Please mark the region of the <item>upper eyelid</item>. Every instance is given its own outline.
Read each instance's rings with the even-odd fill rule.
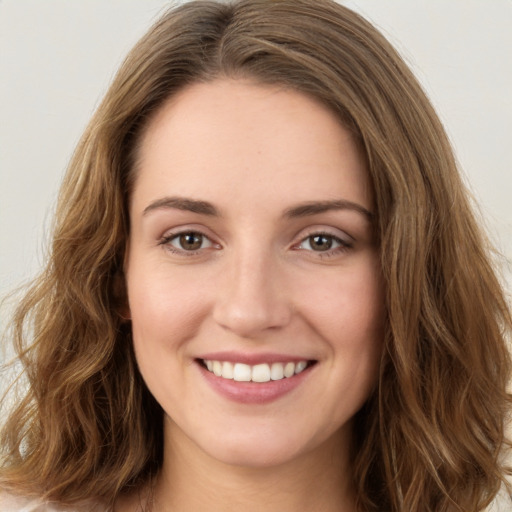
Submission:
[[[160,238],[172,238],[180,235],[186,233],[196,233],[201,235],[209,239],[213,242],[213,238],[219,238],[212,234],[210,230],[204,227],[198,227],[192,224],[193,225],[188,225],[178,226],[173,228],[169,228],[164,231]]]
[[[343,242],[352,243],[356,242],[355,238],[345,231],[341,229],[333,227],[317,226],[311,226],[313,227],[306,228],[299,231],[294,238],[296,240],[301,241],[311,236],[318,235],[324,235],[331,236],[335,238],[339,239]]]
[[[303,244],[309,239],[315,236],[323,236],[330,237],[335,240],[339,247],[330,248],[325,251],[318,251],[318,254],[325,254],[331,252],[335,252],[341,249],[347,249],[353,247],[353,243],[345,240],[337,236],[331,234],[325,233],[314,233],[310,235],[302,238],[296,243],[292,245],[292,248],[299,248]]]

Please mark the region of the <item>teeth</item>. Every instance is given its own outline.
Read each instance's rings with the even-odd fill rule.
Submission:
[[[218,361],[214,361],[213,364],[213,373],[217,376],[222,376],[222,363]]]
[[[305,361],[301,361],[296,364],[294,373],[296,374],[300,373],[306,368],[307,364],[307,362]]]
[[[234,377],[234,365],[230,362],[223,362],[222,365],[222,377],[228,379],[233,379]]]
[[[295,364],[291,362],[288,362],[284,367],[284,377],[288,378],[294,375],[295,373]]]
[[[236,363],[234,366],[233,379],[236,381],[251,381],[251,367],[248,365],[240,363]]]
[[[270,368],[268,364],[259,364],[252,367],[252,382],[267,382],[271,380]]]
[[[270,365],[266,363],[258,364],[253,366],[242,363],[233,363],[226,361],[203,360],[207,370],[217,375],[216,376],[241,382],[266,382],[279,380],[291,377],[304,371],[307,366],[307,361],[292,362],[284,363],[273,363]]]
[[[283,364],[279,363],[273,363],[270,370],[270,376],[272,380],[280,380],[284,378],[284,371]]]

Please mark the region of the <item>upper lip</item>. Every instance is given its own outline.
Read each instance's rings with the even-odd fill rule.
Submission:
[[[285,363],[292,362],[297,363],[301,361],[310,361],[314,359],[302,356],[278,353],[246,353],[231,351],[222,351],[203,354],[197,358],[200,359],[214,361],[223,361],[235,363],[243,363],[251,366],[264,363],[272,364],[273,363]]]

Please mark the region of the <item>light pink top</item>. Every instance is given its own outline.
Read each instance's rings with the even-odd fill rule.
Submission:
[[[3,512],[108,512],[106,508],[92,502],[86,503],[80,506],[69,508],[65,508],[41,502],[40,500],[33,500],[4,494],[0,494],[0,511]],[[512,500],[504,493],[500,493],[496,500],[483,512],[511,512],[512,508]]]
[[[3,512],[108,512],[105,507],[93,502],[84,503],[81,505],[73,506],[72,508],[66,507],[62,507],[50,504],[37,499],[29,499],[0,493],[0,511]]]

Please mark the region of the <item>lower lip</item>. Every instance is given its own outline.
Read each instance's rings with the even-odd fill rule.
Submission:
[[[308,367],[300,373],[290,377],[274,381],[270,381],[262,383],[248,382],[241,382],[218,377],[213,373],[204,368],[201,364],[197,363],[203,377],[207,382],[216,392],[232,401],[247,404],[264,404],[277,400],[291,392],[299,386],[308,376],[313,368],[313,366]]]

